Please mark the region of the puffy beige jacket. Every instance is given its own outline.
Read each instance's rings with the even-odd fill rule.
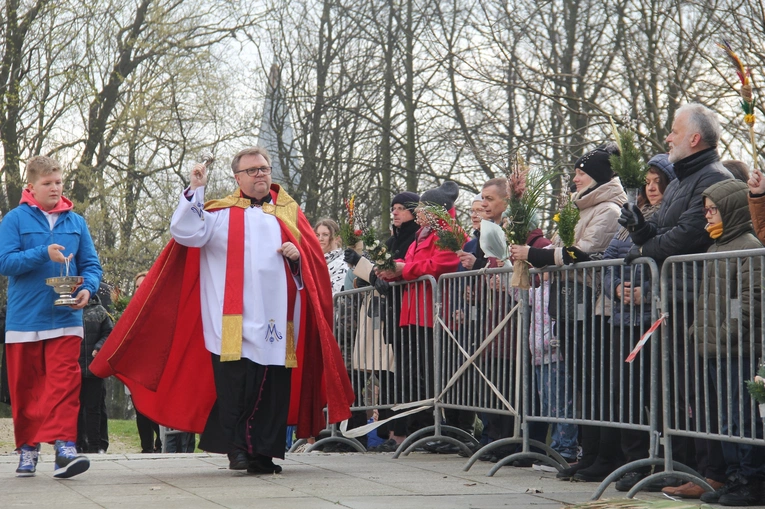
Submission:
[[[605,251],[619,227],[618,221],[621,206],[627,202],[627,196],[618,178],[616,177],[579,198],[575,198],[574,202],[580,210],[580,219],[575,230],[575,246],[586,253],[600,253]],[[555,242],[558,247],[555,251],[555,259],[556,265],[563,265],[562,246],[560,239],[556,237]]]
[[[621,206],[627,202],[627,196],[617,176],[611,180],[580,197],[575,197],[574,202],[580,210],[580,218],[575,230],[575,246],[586,253],[601,253],[605,251],[619,227],[618,220],[620,213]],[[594,310],[595,315],[611,316],[611,299],[605,299],[600,290]],[[562,246],[561,239],[557,238],[553,240],[559,247],[555,249],[555,259],[556,265],[563,265]],[[599,283],[593,284],[588,278],[588,285],[598,289]]]

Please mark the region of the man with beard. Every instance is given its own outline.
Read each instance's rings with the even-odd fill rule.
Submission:
[[[627,203],[622,209],[619,223],[628,229],[634,245],[624,259],[627,264],[639,256],[652,257],[660,266],[669,256],[706,252],[713,242],[706,230],[707,221],[703,212],[703,193],[709,186],[734,177],[722,164],[717,150],[721,129],[716,113],[698,103],[690,103],[679,108],[676,112],[671,131],[665,140],[669,145],[669,161],[673,163],[676,177],[667,187],[659,210],[647,222],[636,204]],[[674,341],[677,346],[677,355],[673,353],[671,373],[684,373],[687,365],[690,384],[690,394],[685,394],[685,384],[680,382],[680,391],[670,413],[674,414],[674,407],[686,410],[693,399],[693,362],[686,363],[694,354],[684,347],[684,338],[693,321],[694,298],[690,290],[694,284],[700,284],[701,271],[678,270],[669,286],[670,312],[670,324]],[[718,487],[724,463],[719,442],[694,438],[696,464],[694,466],[690,440],[677,436],[672,439],[673,459],[692,467]],[[665,493],[675,496],[697,498],[700,494],[692,483],[678,484],[675,479],[666,478],[652,485],[651,489],[659,488],[662,483],[670,485],[661,488]],[[675,426],[685,427],[686,411],[680,411]],[[693,408],[694,415],[704,416],[704,408]]]

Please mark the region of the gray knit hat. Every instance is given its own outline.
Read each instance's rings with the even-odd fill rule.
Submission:
[[[420,197],[420,202],[438,204],[444,207],[448,211],[454,207],[454,203],[458,197],[459,193],[459,187],[454,181],[445,181],[441,186],[424,192]]]

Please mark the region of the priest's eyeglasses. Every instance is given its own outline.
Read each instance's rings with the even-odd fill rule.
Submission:
[[[267,166],[262,167],[257,167],[240,170],[233,173],[236,174],[245,173],[251,177],[256,175],[259,173],[265,175],[270,175],[273,167]]]

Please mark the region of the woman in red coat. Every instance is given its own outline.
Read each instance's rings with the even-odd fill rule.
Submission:
[[[401,329],[395,345],[397,400],[401,402],[419,401],[434,397],[433,300],[433,287],[430,281],[407,284],[402,294],[399,321]],[[460,262],[457,253],[437,248],[438,235],[428,226],[423,211],[417,208],[416,219],[421,228],[417,233],[415,242],[411,244],[403,260],[396,260],[396,270],[381,272],[378,276],[391,281],[413,281],[423,276],[433,276],[436,280],[443,274],[456,272]],[[460,190],[455,182],[447,181],[440,187],[424,192],[420,198],[420,203],[427,205],[442,205],[454,218],[454,204]],[[433,423],[433,413],[429,410],[409,415],[407,431],[411,433]],[[389,445],[394,448],[404,440],[404,436],[393,436]]]

